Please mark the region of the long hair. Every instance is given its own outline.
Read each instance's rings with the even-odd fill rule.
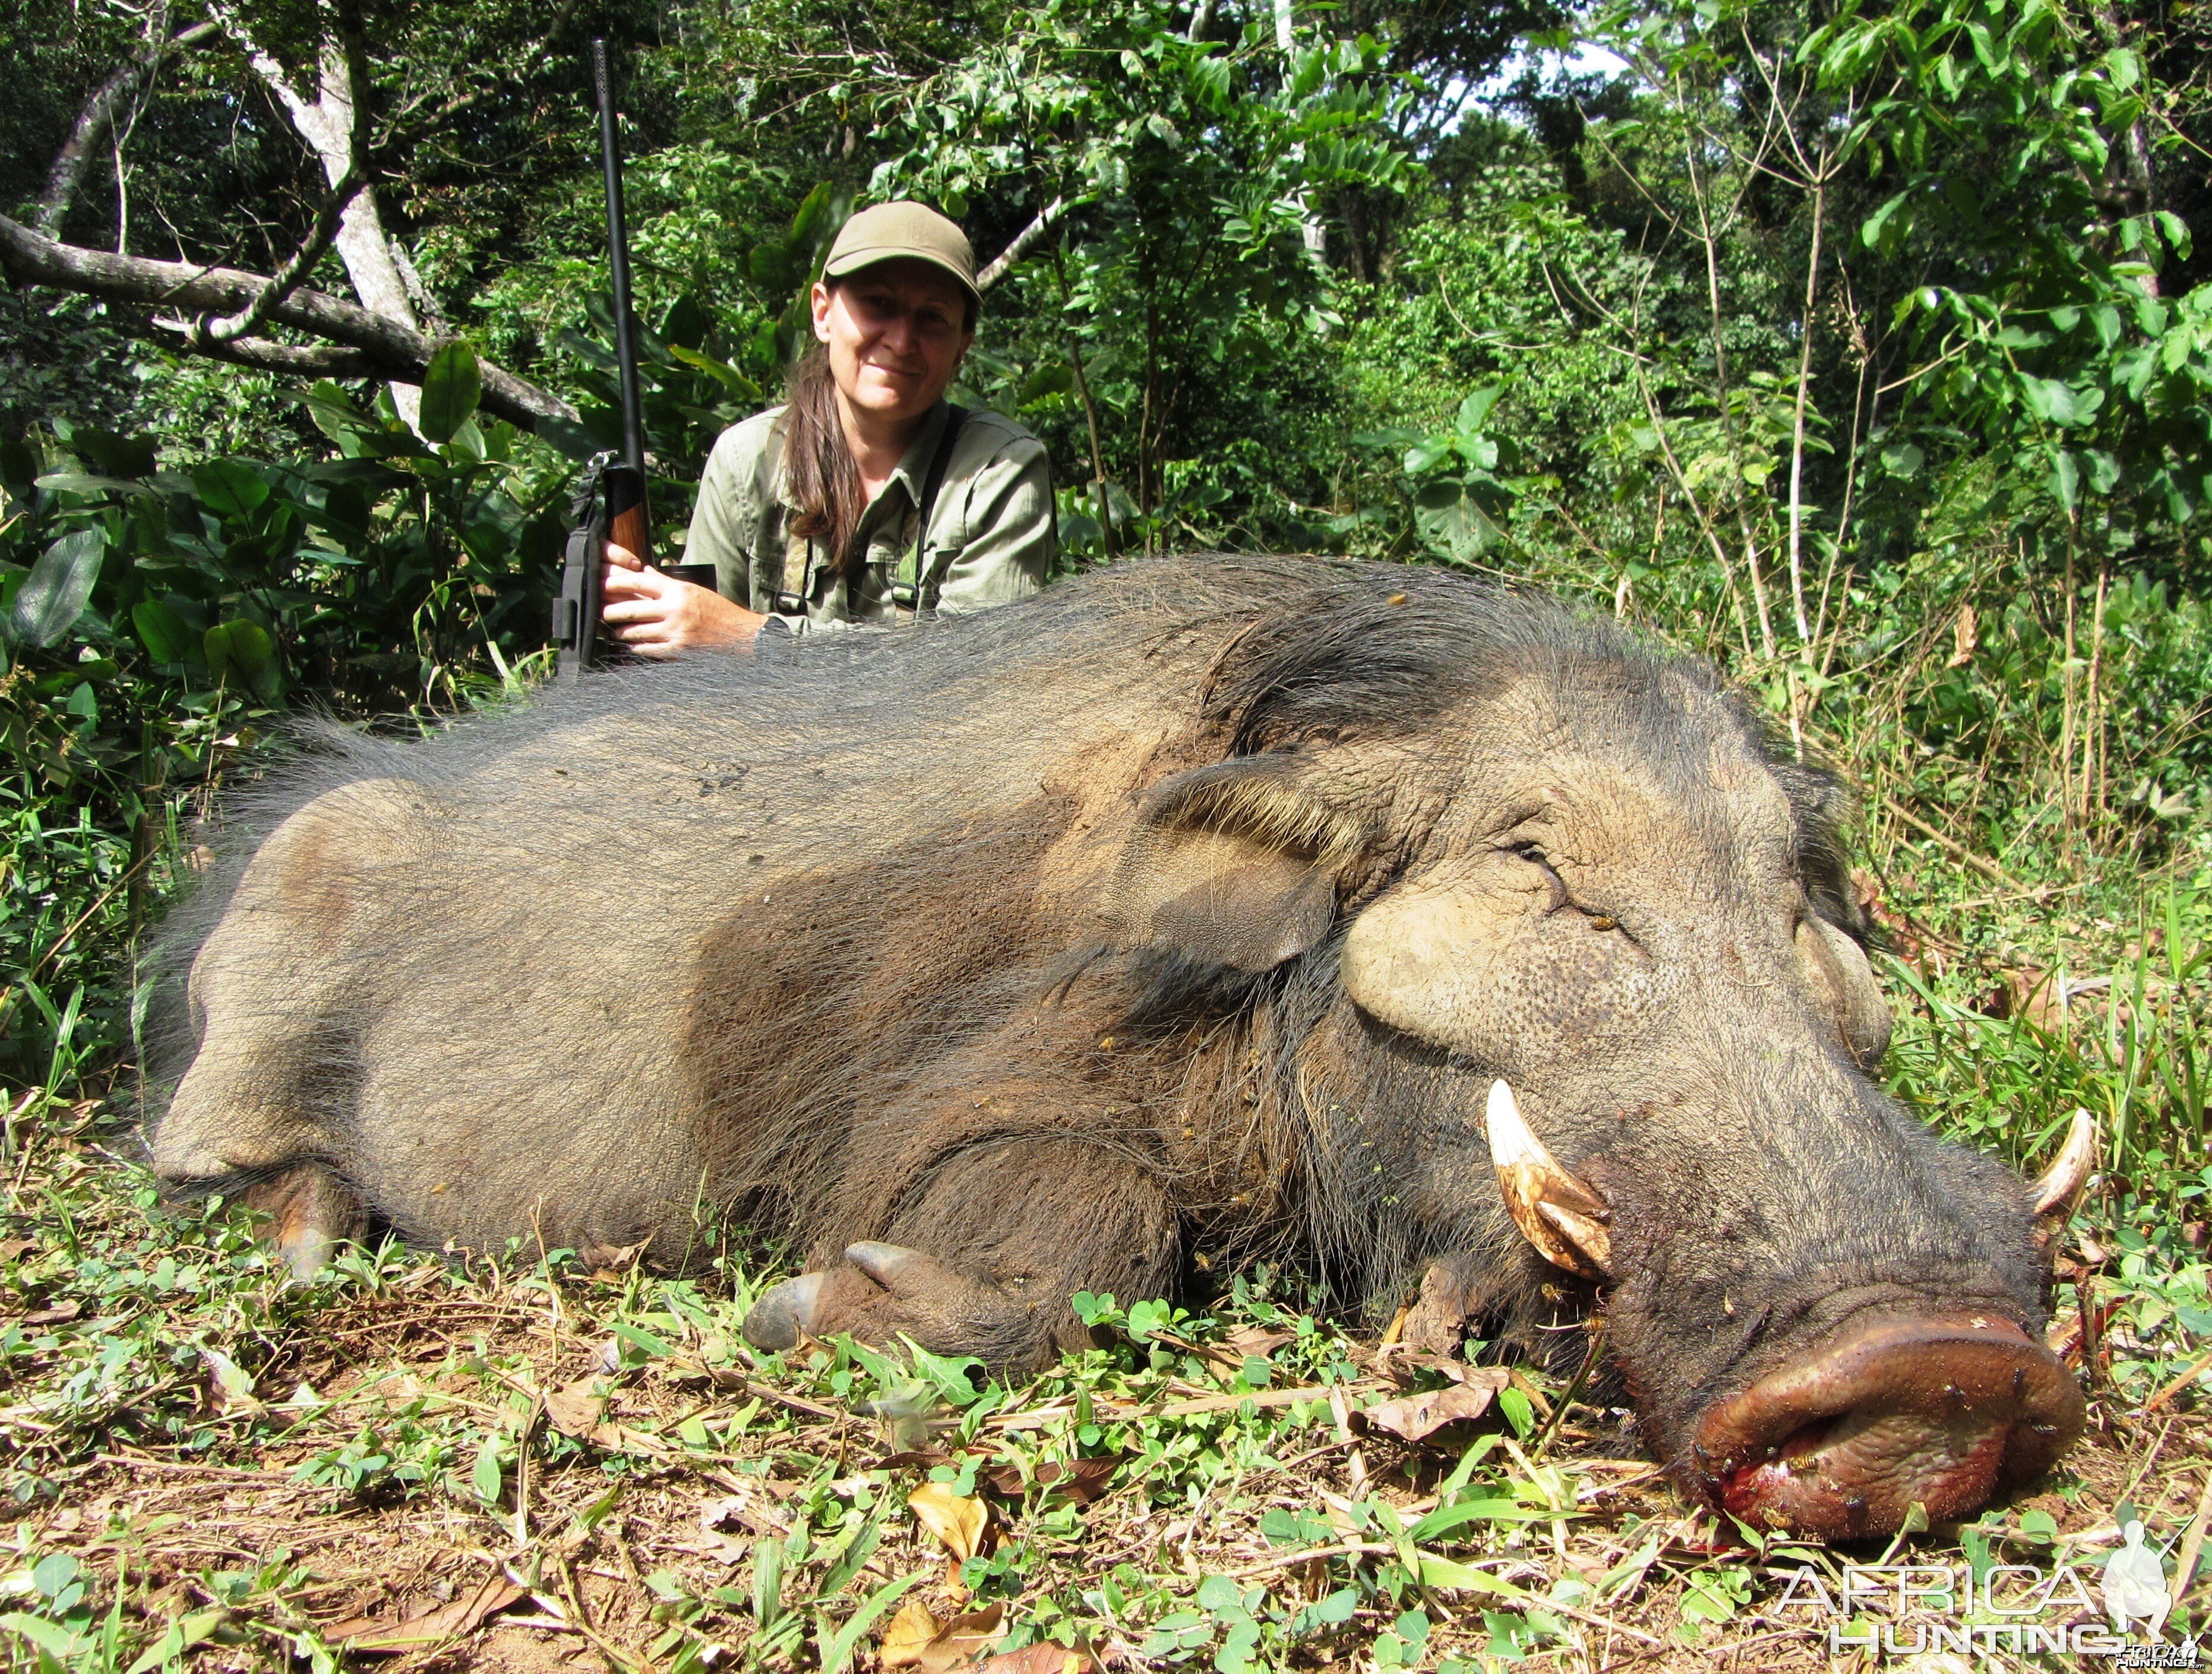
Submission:
[[[866,505],[863,482],[842,425],[827,347],[817,342],[793,367],[787,378],[787,410],[783,419],[783,467],[789,496],[799,510],[789,526],[794,533],[821,544],[839,574],[848,574],[854,537]]]
[[[789,524],[793,532],[823,545],[832,568],[850,581],[860,569],[851,547],[867,502],[863,483],[842,428],[827,346],[817,341],[791,367],[787,383],[787,408],[782,424],[784,470],[787,489],[799,513]],[[973,295],[963,296],[963,332],[972,336],[977,327],[978,307]],[[834,293],[842,280],[823,281]]]

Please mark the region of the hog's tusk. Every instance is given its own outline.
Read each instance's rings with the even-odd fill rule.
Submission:
[[[2095,1122],[2086,1109],[2076,1108],[2059,1154],[2035,1183],[2033,1210],[2039,1221],[2063,1220],[2069,1217],[2089,1179],[2095,1160],[2097,1146]]]
[[[1504,1204],[1519,1230],[1549,1262],[1575,1274],[1593,1280],[1610,1277],[1609,1212],[1602,1197],[1561,1166],[1532,1132],[1521,1115],[1510,1086],[1502,1079],[1494,1081],[1488,1096],[1485,1129]]]

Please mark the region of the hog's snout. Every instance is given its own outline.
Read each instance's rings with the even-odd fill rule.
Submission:
[[[1978,1315],[1943,1318],[1888,1316],[1862,1321],[1834,1340],[1716,1404],[1700,1421],[1689,1456],[1697,1488],[1746,1524],[1838,1539],[1887,1534],[1899,1528],[1915,1501],[1936,1520],[1972,1514],[1996,1494],[2040,1475],[2082,1429],[2086,1405],[2075,1381],[2055,1356],[2008,1320]]]

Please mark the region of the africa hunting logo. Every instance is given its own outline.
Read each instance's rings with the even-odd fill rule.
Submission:
[[[2193,1636],[2168,1642],[2161,1633],[2172,1603],[2160,1554],[2146,1544],[2143,1525],[2131,1517],[2122,1525],[2123,1543],[2100,1564],[1844,1564],[1838,1580],[1826,1580],[1808,1564],[1779,1575],[1785,1584],[1774,1614],[1822,1634],[1831,1658],[1855,1649],[1904,1656],[1946,1652],[1964,1655],[2069,1653],[2077,1657],[2112,1658],[2122,1667],[2195,1668],[2203,1665]]]

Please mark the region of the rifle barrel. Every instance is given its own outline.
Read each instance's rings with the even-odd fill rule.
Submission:
[[[599,112],[623,436],[623,460],[641,476],[644,469],[641,393],[631,305],[627,237],[615,100],[606,40],[596,37],[592,42],[592,63]]]

